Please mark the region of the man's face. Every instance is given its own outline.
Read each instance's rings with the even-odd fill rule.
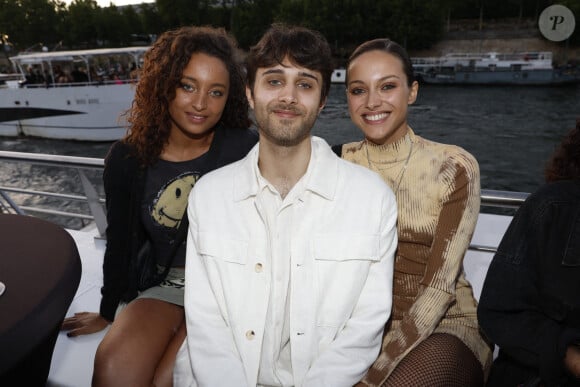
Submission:
[[[254,111],[257,124],[261,137],[277,146],[294,146],[309,138],[310,133],[318,114],[324,106],[325,101],[321,101],[322,77],[318,71],[314,71],[292,64],[286,57],[281,64],[266,68],[258,68],[252,92],[248,87],[246,91],[250,105]]]

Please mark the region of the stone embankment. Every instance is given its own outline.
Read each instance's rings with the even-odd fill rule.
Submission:
[[[572,47],[565,42],[551,42],[544,38],[537,27],[531,22],[502,21],[501,23],[487,23],[481,26],[481,30],[476,20],[469,23],[455,23],[449,27],[449,31],[444,35],[444,39],[427,50],[410,51],[410,55],[414,57],[435,57],[451,53],[469,53],[488,52],[511,53],[527,51],[549,51],[553,52],[554,63],[558,65],[569,63],[580,64],[580,47]]]

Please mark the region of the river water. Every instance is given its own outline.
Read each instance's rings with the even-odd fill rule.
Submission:
[[[459,145],[474,155],[480,164],[482,188],[489,189],[531,192],[543,182],[543,170],[545,163],[564,134],[575,125],[576,118],[580,117],[580,85],[560,87],[515,87],[441,86],[425,85],[420,88],[417,103],[410,108],[410,124],[417,134],[435,141]],[[332,145],[362,139],[360,132],[351,122],[348,115],[344,85],[332,85],[328,103],[317,122],[313,133],[324,138]],[[5,150],[93,157],[104,157],[111,143],[89,143],[26,138],[0,138],[0,150]],[[0,177],[6,178],[5,166],[0,166]],[[10,176],[11,180],[17,180],[19,176]]]

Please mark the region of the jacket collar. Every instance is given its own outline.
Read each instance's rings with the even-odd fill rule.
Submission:
[[[326,142],[319,137],[311,136],[311,157],[306,174],[309,178],[305,183],[305,190],[310,191],[328,200],[333,200],[335,196],[338,176],[338,164],[340,160],[334,153]],[[234,201],[241,201],[257,195],[259,190],[258,175],[258,165],[259,143],[252,148],[245,158],[241,160],[234,175],[233,186],[233,195]]]

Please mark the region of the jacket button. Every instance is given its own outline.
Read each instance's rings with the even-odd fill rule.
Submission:
[[[253,340],[255,336],[255,332],[252,330],[250,330],[246,332],[246,338],[249,340]]]
[[[257,273],[261,273],[263,269],[263,265],[260,263],[256,263],[255,268],[255,272]]]

